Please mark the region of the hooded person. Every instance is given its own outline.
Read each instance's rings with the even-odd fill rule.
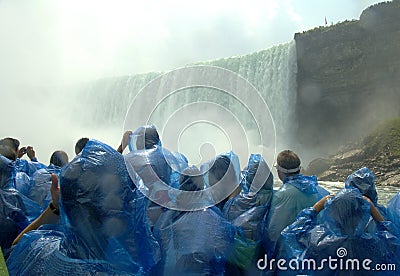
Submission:
[[[124,163],[123,156],[109,146],[95,140],[89,140],[82,152],[63,168],[60,177],[60,200],[59,205],[60,225],[43,226],[42,230],[33,230],[22,236],[9,258],[7,264],[10,274],[17,275],[29,274],[52,275],[124,274],[145,274],[159,259],[159,246],[153,237],[149,228],[145,213],[145,200],[143,194],[131,189],[132,184]]]
[[[9,254],[9,250],[13,241],[24,228],[34,219],[40,214],[40,206],[36,205],[24,196],[17,190],[16,190],[14,185],[15,177],[15,173],[14,162],[10,160],[2,155],[2,150],[0,150],[0,226],[0,245],[6,258]]]
[[[318,275],[398,275],[398,272],[388,270],[379,272],[375,269],[377,264],[387,265],[392,264],[398,267],[399,263],[400,241],[397,237],[399,230],[389,221],[385,221],[375,206],[367,197],[363,197],[357,189],[351,188],[345,188],[335,195],[325,197],[312,207],[304,209],[298,216],[295,222],[283,230],[281,234],[280,247],[278,258],[286,259],[287,263],[296,259],[298,268],[291,271],[280,271],[284,275],[299,274]],[[372,234],[364,231],[371,215],[377,223],[377,231]],[[323,208],[322,223],[318,224],[317,215]]]
[[[283,183],[279,190],[275,192],[271,204],[270,211],[264,217],[260,227],[262,238],[262,242],[265,250],[270,257],[274,256],[275,246],[282,230],[294,221],[298,213],[305,208],[310,207],[325,195],[330,193],[322,188],[318,188],[318,184],[316,176],[307,176],[300,174],[300,160],[296,153],[290,150],[284,150],[278,154],[277,161],[275,166],[277,170],[279,178]]]
[[[205,180],[205,188],[210,188],[210,195],[215,205],[222,211],[225,204],[229,199],[235,196],[239,186],[240,170],[240,165],[239,160],[236,154],[231,151],[224,153],[218,155],[214,158],[208,161],[201,165],[200,170],[204,174]]]
[[[161,215],[154,228],[154,232],[155,236],[159,242],[162,252],[162,260],[155,268],[154,275],[224,275],[225,269],[225,264],[232,249],[234,241],[235,228],[226,220],[222,216],[218,208],[214,207],[206,208],[198,210],[191,210],[190,203],[190,194],[185,201],[186,194],[178,194],[178,200],[187,204],[188,210],[165,210]],[[204,187],[203,178],[200,172],[196,167],[192,166],[183,171],[180,180],[180,190],[188,192],[201,191]]]
[[[255,266],[257,259],[262,255],[260,245],[261,239],[259,226],[264,217],[269,211],[273,195],[273,176],[268,166],[260,154],[251,154],[247,166],[242,173],[240,184],[242,188],[240,194],[228,200],[224,207],[223,212],[224,217],[235,226],[240,227],[243,231],[245,242],[242,247],[241,255],[235,262],[238,268],[246,271],[246,275],[250,275],[258,269]]]
[[[362,195],[370,199],[385,219],[387,218],[387,212],[386,208],[382,205],[378,204],[378,194],[377,194],[374,182],[375,180],[375,176],[372,171],[365,167],[363,167],[354,172],[347,177],[345,183],[345,188],[350,188],[352,187],[358,189]],[[372,233],[376,231],[376,224],[372,217],[371,217],[367,226],[367,231]]]
[[[153,227],[162,211],[162,206],[166,206],[173,200],[168,193],[171,188],[179,188],[179,177],[181,171],[188,167],[187,160],[182,154],[170,152],[167,148],[163,148],[157,131],[154,125],[140,127],[131,134],[130,140],[128,145],[131,152],[124,156],[130,176],[138,189],[148,197],[153,199],[148,201],[147,212],[150,224]]]

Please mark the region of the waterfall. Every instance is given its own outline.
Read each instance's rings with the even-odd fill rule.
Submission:
[[[295,40],[287,43],[246,55],[198,63],[194,65],[205,65],[221,67],[238,74],[252,84],[258,91],[267,104],[276,128],[277,139],[281,141],[290,136],[290,131],[293,127],[293,118],[296,99],[296,77],[297,69]],[[140,90],[149,82],[162,75],[162,73],[150,73],[123,77],[99,80],[85,87],[84,100],[89,106],[83,105],[89,121],[101,125],[122,125],[127,111],[131,103]],[[150,92],[143,96],[140,109],[153,108],[150,121],[156,125],[159,130],[168,123],[168,118],[173,115],[175,111],[189,104],[203,102],[208,102],[208,106],[203,105],[196,111],[191,110],[191,113],[205,113],[216,112],[220,115],[220,111],[211,111],[214,107],[211,103],[221,106],[237,117],[247,134],[258,131],[251,116],[252,107],[245,108],[242,104],[222,91],[203,87],[194,89],[186,89],[170,95],[156,106],[149,106],[147,97],[153,97]],[[179,150],[179,146],[168,145],[174,150]],[[213,133],[215,129],[209,127],[207,131]],[[254,96],[245,94],[243,98],[249,98]],[[268,132],[273,132],[273,127],[269,126]],[[144,110],[135,110],[136,115]],[[200,134],[204,136],[205,129]],[[242,157],[242,162],[247,157]],[[217,152],[224,149],[216,149]]]

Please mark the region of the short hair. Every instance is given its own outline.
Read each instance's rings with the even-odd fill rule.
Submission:
[[[299,169],[296,171],[294,171],[286,174],[296,174],[300,172],[300,166],[301,162],[300,159],[297,154],[290,150],[284,150],[279,153],[277,157],[277,165],[282,168],[288,170],[292,170]]]
[[[59,167],[63,167],[64,165],[68,163],[68,156],[66,152],[59,150],[56,151],[52,153],[54,154],[51,155],[50,162],[52,164]]]
[[[20,144],[19,140],[9,137],[7,137],[0,140],[0,145],[2,145],[10,147],[16,151],[17,152],[20,145]]]
[[[4,156],[5,157],[10,160],[15,161],[17,157],[17,152],[11,147],[6,145],[0,144],[0,154]]]
[[[86,144],[89,140],[89,138],[84,137],[82,138],[81,138],[76,142],[75,147],[75,152],[77,155],[82,151]]]

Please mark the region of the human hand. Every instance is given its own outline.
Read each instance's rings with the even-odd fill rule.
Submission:
[[[123,151],[126,148],[129,143],[130,136],[132,133],[133,132],[129,130],[125,132],[122,139],[121,143]]]
[[[58,178],[56,174],[52,174],[51,177],[52,184],[50,188],[51,195],[52,199],[52,204],[53,202],[54,207],[58,209],[59,208],[58,204],[59,204],[60,193],[60,189],[58,183]]]
[[[26,152],[28,156],[31,160],[35,158],[36,158],[35,153],[35,151],[32,146],[28,146],[26,149]]]
[[[25,147],[23,147],[19,149],[17,153],[17,157],[20,158],[25,154],[27,153],[27,148]]]
[[[334,196],[335,195],[329,194],[331,195],[328,195],[324,197],[316,203],[315,203],[313,207],[317,212],[318,213],[322,210],[324,209],[324,205],[326,201],[330,198]]]
[[[375,206],[375,205],[368,197],[364,196],[363,195],[364,200],[365,200],[370,203],[370,213],[373,219],[378,222],[380,221],[384,221],[384,219],[382,215],[381,215],[379,211]]]
[[[121,143],[117,150],[119,152],[122,154],[122,153],[129,143],[130,136],[132,133],[133,132],[129,130],[125,132],[122,139]]]

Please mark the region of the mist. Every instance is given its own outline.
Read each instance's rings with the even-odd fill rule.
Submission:
[[[296,32],[323,25],[325,15],[330,23],[358,17],[364,8],[379,1],[325,1],[310,1],[306,4],[299,1],[253,1],[244,3],[239,1],[207,1],[200,4],[183,1],[173,1],[166,3],[159,1],[42,1],[4,0],[0,2],[0,33],[2,40],[0,47],[0,93],[3,115],[0,120],[0,137],[17,137],[23,146],[33,145],[40,161],[47,164],[52,152],[60,149],[66,151],[71,159],[74,155],[74,144],[81,137],[96,138],[117,148],[123,133],[123,122],[117,125],[81,124],[88,115],[77,108],[83,102],[80,93],[86,84],[100,79],[156,71],[166,71],[195,62],[225,57],[241,55],[268,48],[291,40]]]

